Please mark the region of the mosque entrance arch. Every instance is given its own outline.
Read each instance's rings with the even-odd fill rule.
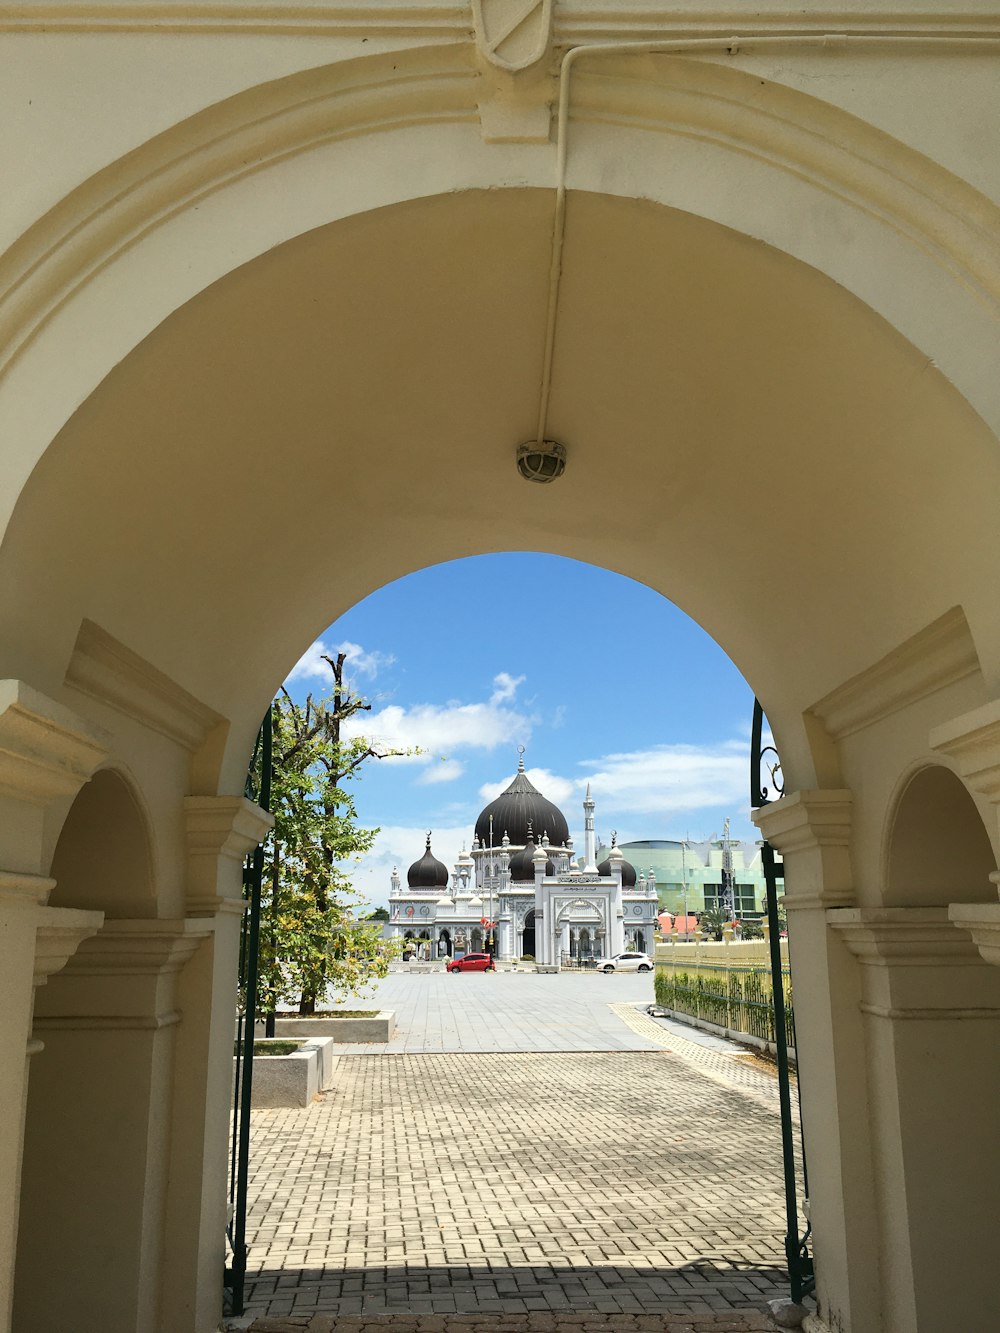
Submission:
[[[536,417],[540,358],[524,328],[544,329],[551,256],[551,177],[515,170],[496,182],[485,168],[473,110],[441,117],[419,104],[394,149],[415,197],[402,199],[367,178],[346,222],[323,200],[290,240],[277,215],[297,218],[295,188],[257,209],[245,199],[267,176],[231,169],[232,197],[193,173],[195,208],[170,198],[162,159],[137,151],[135,171],[152,181],[148,233],[120,230],[131,281],[72,208],[63,220],[82,246],[78,261],[41,235],[24,247],[28,268],[49,253],[69,277],[47,277],[26,309],[40,332],[5,389],[17,435],[31,423],[48,453],[27,467],[2,552],[0,650],[11,676],[25,673],[137,756],[156,804],[152,837],[167,873],[155,892],[156,921],[200,920],[227,894],[184,900],[185,875],[209,859],[206,836],[190,857],[179,813],[186,798],[239,802],[250,745],[269,698],[326,613],[352,604],[383,582],[425,564],[518,542],[606,565],[672,595],[728,648],[782,730],[790,790],[801,789],[800,846],[821,793],[850,789],[833,721],[808,710],[952,607],[966,606],[981,645],[994,599],[995,437],[952,385],[994,345],[957,307],[946,321],[910,274],[923,249],[935,297],[950,283],[987,312],[976,282],[949,260],[986,244],[911,245],[921,226],[897,192],[908,173],[895,169],[885,236],[861,235],[879,208],[793,235],[788,192],[803,188],[848,210],[865,190],[855,169],[869,145],[894,168],[889,134],[823,105],[720,64],[697,100],[715,116],[738,77],[756,98],[781,97],[784,131],[844,151],[843,186],[830,187],[812,148],[774,169],[769,152],[740,152],[740,168],[766,188],[733,190],[722,137],[690,136],[689,151],[707,154],[664,173],[661,146],[615,155],[617,105],[591,118],[571,202],[550,420],[569,450],[566,478],[510,507],[468,508],[470,468],[485,495],[516,486],[513,452]],[[807,1121],[829,1155],[814,1176],[816,1229],[845,1328],[867,1317],[855,1293],[877,1290],[862,1251],[877,1253],[863,1137],[840,1132],[865,1121],[864,1035],[851,988],[829,962],[823,883],[818,881],[799,936],[815,964],[802,1029],[837,1069],[819,1068]],[[224,1122],[229,1081],[181,1080],[144,1111],[136,1095],[127,1108],[160,1130],[173,1114],[206,1150],[177,1171],[212,1194],[212,1136]],[[204,1298],[218,1279],[211,1238],[198,1237],[205,1261],[162,1248],[164,1299]],[[467,135],[468,176],[419,178],[410,132]],[[958,670],[929,669],[927,677],[966,689],[954,711],[986,706],[997,663],[980,672],[962,643]],[[752,515],[781,514],[781,576],[763,596]],[[225,993],[224,966],[184,1015],[208,1045],[214,996]],[[649,97],[675,105],[677,61],[649,60]],[[226,260],[241,230],[218,220],[234,216],[265,226],[256,249]],[[958,375],[949,384],[920,338],[941,328]],[[988,203],[955,178],[953,217],[987,217]],[[882,889],[877,859],[862,838],[859,884],[876,897]],[[849,842],[840,822],[811,852],[824,869]],[[608,475],[628,491],[628,521],[608,523]],[[889,880],[931,898],[896,847]],[[95,656],[80,634],[93,615],[114,644]],[[316,161],[302,152],[302,199],[315,199]],[[879,824],[877,802],[859,785],[862,830]],[[770,148],[782,137],[758,102],[754,125]],[[173,126],[150,152],[176,150],[189,127]],[[274,559],[254,561],[252,534],[267,531]],[[839,866],[828,876],[843,902],[855,880]],[[896,727],[914,751],[928,718]],[[54,387],[78,412],[42,412]],[[923,157],[918,178],[937,193],[939,168]],[[166,265],[190,282],[177,309]],[[358,441],[373,441],[371,466],[353,466]],[[917,1115],[903,1122],[916,1159],[921,1141]],[[277,146],[282,171],[297,168],[286,137]],[[44,1286],[51,1266],[38,1262],[23,1280]],[[330,538],[332,492],[347,522]],[[616,194],[603,192],[610,161],[621,171]],[[736,214],[750,198],[758,211],[745,229]],[[270,467],[277,438],[287,442],[283,468]],[[739,201],[720,217],[705,196]],[[647,116],[631,134],[653,143]],[[952,1270],[942,1252],[924,1273]],[[618,98],[631,79],[604,79]],[[440,81],[457,87],[458,58]],[[470,416],[483,425],[470,451]],[[844,725],[845,748],[864,744]],[[232,1034],[210,1029],[221,1051]]]

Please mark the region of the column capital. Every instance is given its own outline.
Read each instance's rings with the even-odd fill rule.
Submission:
[[[965,935],[953,926],[946,907],[841,907],[827,910],[826,918],[830,926],[839,931],[851,952],[865,964],[876,966],[919,966],[979,964],[977,951]]]
[[[948,910],[951,921],[961,930],[969,933],[982,958],[989,963],[1000,967],[1000,902],[979,904],[951,904]]]
[[[70,969],[75,976],[104,976],[108,975],[153,976],[167,975],[177,972],[194,953],[201,942],[212,931],[208,923],[187,919],[150,918],[146,919],[114,919],[106,921],[99,934],[82,945],[77,952]]]
[[[6,907],[17,906],[31,910],[45,905],[56,881],[47,877],[25,872],[0,871],[0,900]]]
[[[785,904],[787,910],[820,909],[850,904],[855,900],[849,853],[851,822],[852,793],[845,789],[813,789],[794,792],[752,813],[753,820],[767,841],[779,851],[786,865]]]
[[[827,924],[840,934],[849,950],[863,964],[863,1010],[878,1017],[896,1019],[1000,1019],[1000,977],[985,964],[971,938],[949,919],[949,907],[837,908],[826,911]]]
[[[242,910],[240,866],[248,852],[259,844],[273,826],[274,816],[243,796],[185,796],[183,804],[188,869],[187,886],[187,912],[194,916],[212,915],[221,910]]]
[[[104,918],[103,912],[51,907],[39,907],[37,917],[34,966],[34,983],[36,987],[45,984],[50,976],[64,968],[83,942],[100,931]]]
[[[70,710],[18,680],[0,680],[0,794],[23,802],[43,806],[60,798],[72,799],[93,774],[108,753],[107,737],[99,729],[86,722]]]
[[[930,736],[931,748],[947,756],[956,762],[960,774],[972,789],[985,796],[993,803],[1000,804],[1000,700],[993,700],[979,708],[970,711],[932,729]]]
[[[183,919],[113,919],[83,941],[64,967],[58,986],[38,995],[34,1026],[37,1035],[49,1031],[88,1030],[113,1031],[162,1029],[176,1025],[182,1017],[176,1006],[176,975],[213,930],[211,922]]]
[[[853,794],[847,789],[814,789],[793,792],[753,812],[752,819],[763,835],[782,855],[820,847],[848,847]]]

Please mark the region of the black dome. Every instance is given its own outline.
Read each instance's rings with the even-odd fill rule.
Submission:
[[[511,844],[521,846],[527,843],[529,826],[542,835],[547,835],[550,845],[557,847],[564,846],[569,838],[568,824],[562,812],[535,789],[524,772],[522,760],[517,774],[508,788],[482,811],[475,825],[475,835],[483,847],[490,846],[490,819],[492,815],[492,829],[494,846],[499,846],[504,833],[508,834]]]
[[[637,873],[633,865],[623,858],[621,865],[622,869],[622,888],[634,888],[637,882]],[[603,876],[611,876],[611,865],[610,856],[597,865],[598,873]]]
[[[409,887],[415,889],[446,889],[449,881],[449,873],[446,866],[434,857],[431,851],[430,833],[428,834],[425,853],[423,857],[411,865],[407,873],[407,882]]]
[[[534,882],[534,856],[537,850],[534,842],[531,823],[529,822],[527,834],[527,841],[523,849],[510,857],[509,864],[510,877],[512,882]],[[550,876],[555,874],[555,868],[553,862],[549,859],[546,864],[545,875]]]

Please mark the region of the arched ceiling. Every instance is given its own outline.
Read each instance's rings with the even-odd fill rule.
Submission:
[[[223,715],[248,726],[311,637],[346,608],[384,582],[436,561],[489,550],[534,549],[566,554],[626,573],[672,597],[722,643],[770,706],[793,715],[955,603],[958,590],[995,587],[994,520],[1000,473],[994,437],[930,363],[858,300],[806,266],[724,227],[646,202],[577,192],[570,196],[549,432],[569,448],[567,476],[550,488],[523,483],[513,470],[514,447],[534,432],[543,344],[552,204],[548,190],[463,191],[387,208],[313,230],[228,275],[159,326],[82,405],[37,467],[15,514],[0,561],[0,597],[9,608],[2,669],[57,690],[52,663],[66,664],[82,617],[95,621]],[[465,607],[441,638],[472,632],[486,607]],[[521,626],[531,607],[509,606]]]

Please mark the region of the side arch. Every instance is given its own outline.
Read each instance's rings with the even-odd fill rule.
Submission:
[[[104,911],[106,919],[155,917],[156,897],[149,821],[132,784],[116,769],[107,768],[99,770],[79,792],[66,818],[55,849],[51,873],[56,882],[50,901],[52,906]]]
[[[997,870],[997,859],[986,825],[970,792],[950,768],[940,764],[923,764],[903,779],[896,793],[887,825],[884,855],[884,899],[886,907],[944,907],[955,901],[983,902],[995,900],[995,886],[988,877]]]

